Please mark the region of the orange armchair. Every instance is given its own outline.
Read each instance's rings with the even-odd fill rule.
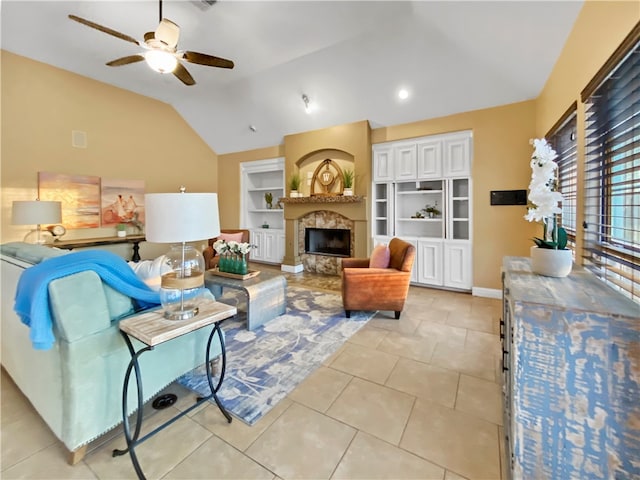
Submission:
[[[219,257],[213,247],[213,244],[217,241],[219,237],[208,239],[208,245],[203,251],[203,255],[205,262],[205,269],[211,269],[217,267],[219,261]],[[236,234],[241,233],[242,235],[240,241],[242,243],[249,243],[250,237],[250,233],[248,229],[221,229],[221,234]],[[249,257],[247,253],[247,261]]]
[[[414,246],[398,238],[394,238],[389,242],[390,260],[388,268],[369,268],[369,259],[348,258],[342,259],[342,298],[346,317],[350,318],[351,310],[389,310],[395,312],[395,318],[399,320],[408,292],[412,268],[415,258],[416,251]]]

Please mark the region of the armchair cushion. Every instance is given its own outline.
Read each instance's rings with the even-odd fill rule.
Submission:
[[[376,246],[372,252],[369,261],[369,268],[386,268],[389,266],[390,256],[390,251],[387,245],[381,245]]]
[[[227,242],[234,241],[242,244],[244,235],[243,232],[231,233],[224,233],[220,232],[222,233],[217,237],[216,236],[216,240],[224,240]]]

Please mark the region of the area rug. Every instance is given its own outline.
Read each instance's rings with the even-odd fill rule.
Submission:
[[[345,318],[341,297],[335,294],[308,290],[289,286],[287,290],[287,308],[285,314],[252,331],[246,329],[245,313],[240,313],[233,319],[225,321],[223,325],[227,355],[227,366],[224,380],[218,394],[228,412],[251,426],[270,410],[331,355],[372,317],[375,312],[353,312],[350,319]],[[178,379],[180,384],[205,396],[209,390],[204,365]]]

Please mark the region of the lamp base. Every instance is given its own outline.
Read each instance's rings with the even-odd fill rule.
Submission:
[[[196,316],[199,312],[199,308],[197,306],[189,309],[177,310],[166,310],[165,308],[164,314],[164,318],[169,319],[167,320],[181,321],[190,319]]]
[[[51,244],[54,242],[54,238],[51,232],[47,230],[38,229],[34,229],[26,234],[23,240],[25,243],[38,244],[42,245],[47,244]]]

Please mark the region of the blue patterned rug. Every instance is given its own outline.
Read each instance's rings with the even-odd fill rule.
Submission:
[[[227,355],[227,367],[223,384],[217,394],[229,412],[251,426],[270,410],[331,355],[372,317],[375,312],[353,312],[350,319],[345,318],[341,297],[335,294],[308,290],[289,286],[287,290],[287,312],[253,331],[246,330],[245,313],[239,313],[234,319],[226,321],[222,326],[225,332]],[[210,393],[204,366],[177,379],[180,384],[203,395]]]

